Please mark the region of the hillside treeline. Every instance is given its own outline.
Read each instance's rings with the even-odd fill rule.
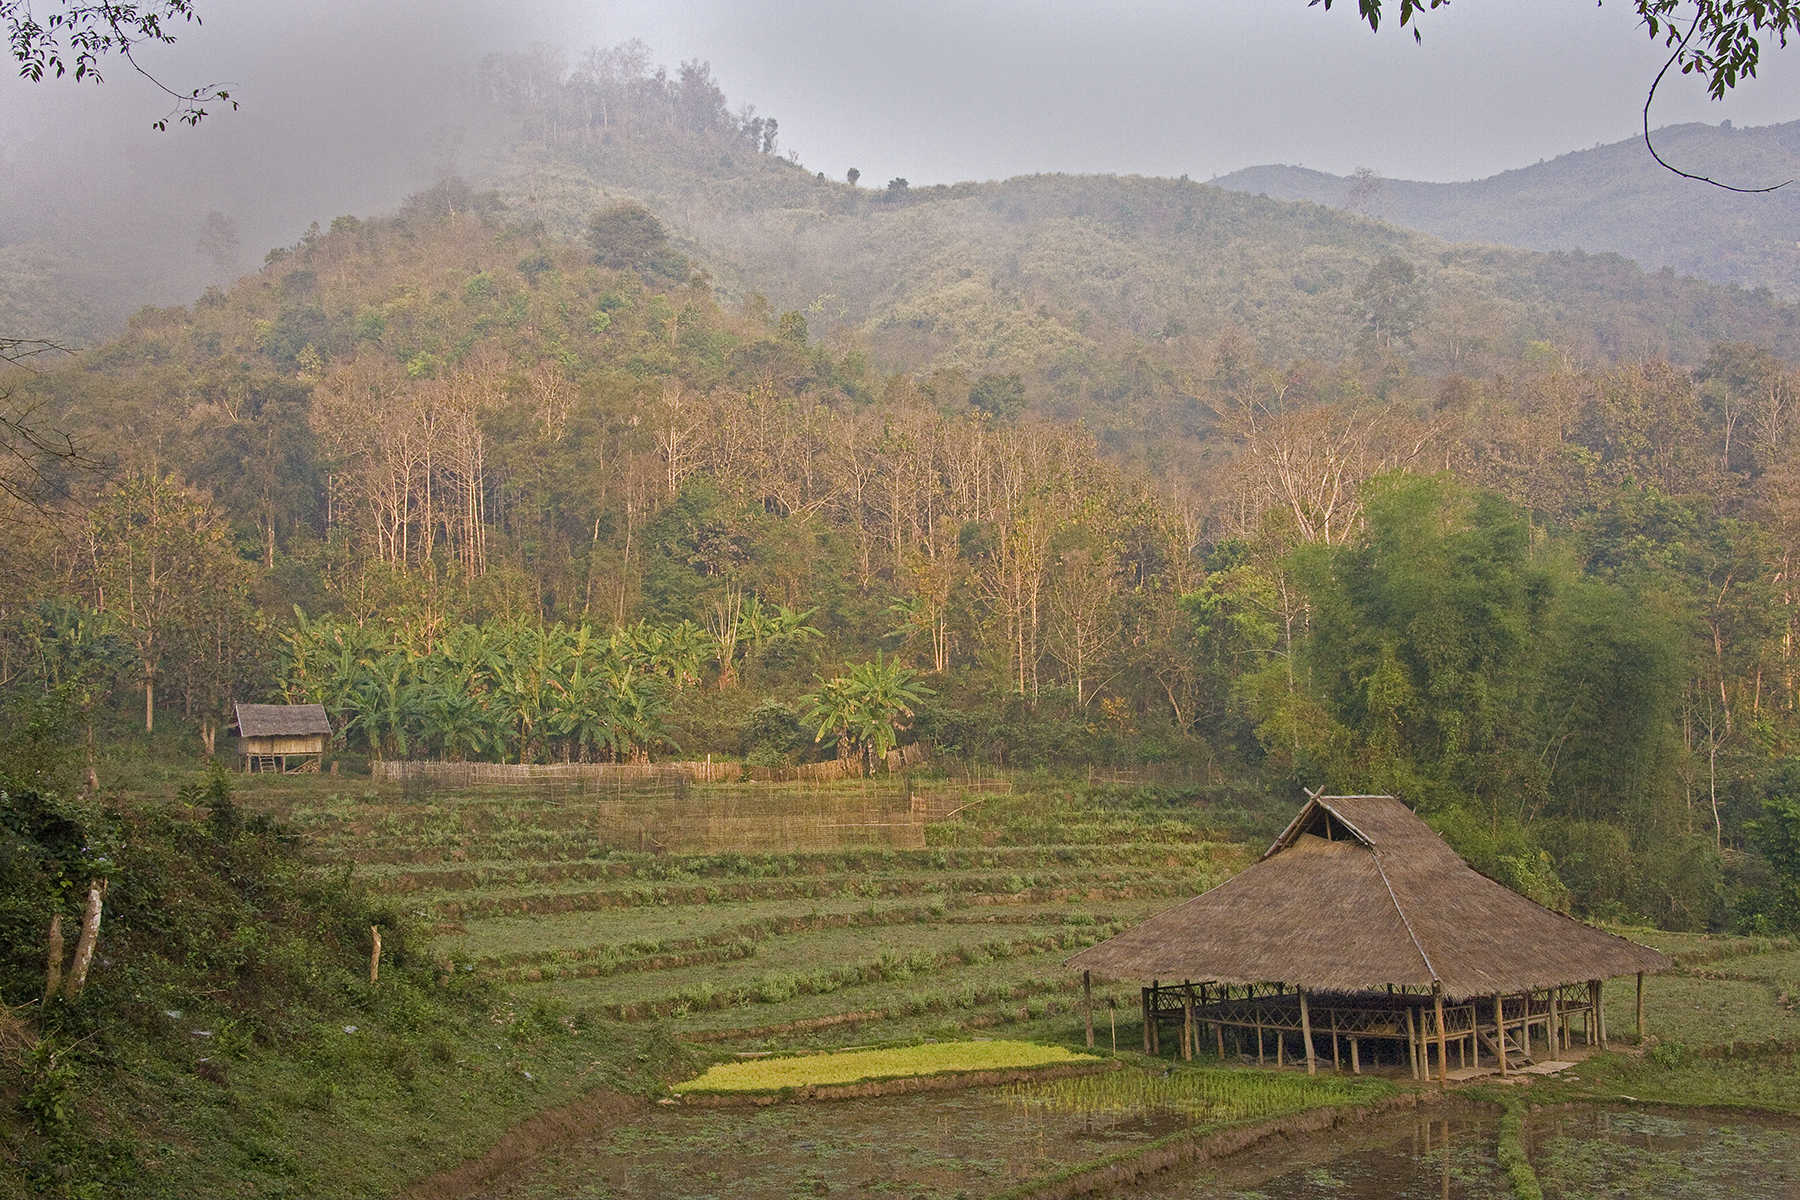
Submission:
[[[1754,346],[1722,344],[1694,371],[1652,361],[1592,371],[1549,356],[1505,374],[1424,378],[1394,365],[1271,364],[1242,338],[1222,337],[1183,380],[1161,379],[1144,421],[1160,440],[1098,439],[1078,421],[1046,419],[1036,385],[1011,374],[885,373],[756,298],[729,310],[641,209],[603,210],[580,245],[508,221],[491,200],[447,184],[385,221],[341,219],[189,309],[145,310],[125,338],[65,367],[9,380],[14,408],[76,435],[81,460],[39,452],[11,480],[51,509],[11,518],[0,674],[15,694],[55,695],[85,724],[147,724],[173,707],[210,737],[232,699],[321,698],[301,680],[301,630],[329,629],[362,693],[338,704],[352,751],[548,758],[758,753],[764,762],[853,751],[811,727],[820,698],[870,660],[918,673],[888,729],[999,764],[1184,761],[1205,779],[1397,789],[1427,808],[1483,868],[1545,898],[1688,925],[1783,918],[1780,864],[1761,854],[1766,780],[1795,731],[1795,381],[1788,366]],[[492,673],[424,718],[416,707],[478,634],[512,667],[546,644],[561,657],[536,683]],[[619,686],[631,630],[686,631],[693,665],[642,670],[642,705]],[[528,730],[577,666],[598,683],[581,732]],[[761,643],[745,610],[793,618],[817,634]],[[383,716],[382,678],[416,708]],[[510,709],[458,703],[511,688]]]

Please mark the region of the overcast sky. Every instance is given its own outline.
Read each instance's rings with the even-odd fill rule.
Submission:
[[[871,181],[902,175],[917,183],[1051,171],[1109,171],[1208,177],[1259,162],[1295,163],[1341,173],[1366,165],[1392,177],[1467,179],[1633,135],[1646,87],[1663,59],[1623,0],[1465,0],[1425,18],[1423,46],[1397,29],[1371,35],[1345,0],[1328,13],[1297,0],[1139,0],[1135,3],[922,0],[878,5],[836,0],[674,2],[670,0],[297,0],[276,4],[195,0],[207,24],[183,30],[177,47],[148,49],[143,60],[175,84],[230,80],[245,109],[160,135],[149,132],[157,98],[116,64],[105,85],[0,83],[0,158],[24,170],[83,160],[117,171],[148,158],[194,160],[206,173],[236,172],[226,192],[267,187],[334,191],[316,200],[321,216],[365,209],[430,163],[454,161],[454,148],[419,137],[438,81],[486,51],[548,41],[576,57],[588,47],[641,37],[662,62],[707,58],[734,105],[750,103],[781,121],[782,145],[834,177],[854,165]],[[1692,120],[1763,124],[1800,118],[1800,48],[1770,55],[1762,77],[1722,104],[1708,101],[1697,81],[1672,76],[1654,113],[1657,125]],[[349,181],[327,169],[342,154],[361,164]],[[98,185],[130,189],[129,176]]]

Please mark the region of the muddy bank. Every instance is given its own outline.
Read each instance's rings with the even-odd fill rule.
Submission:
[[[397,1195],[396,1200],[463,1200],[541,1155],[552,1146],[598,1134],[607,1126],[629,1120],[649,1109],[648,1101],[606,1089],[594,1089],[578,1098],[538,1114],[512,1127],[484,1154],[421,1179]]]

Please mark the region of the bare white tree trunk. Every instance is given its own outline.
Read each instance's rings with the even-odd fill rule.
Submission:
[[[105,879],[92,879],[89,885],[81,932],[72,962],[64,993],[66,999],[72,1001],[77,998],[83,989],[96,947],[107,883]]]

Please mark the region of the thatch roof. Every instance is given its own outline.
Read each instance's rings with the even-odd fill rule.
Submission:
[[[1459,1000],[1644,971],[1661,971],[1671,964],[1662,954],[1545,908],[1470,869],[1425,823],[1396,798],[1384,796],[1319,796],[1312,798],[1257,863],[1217,887],[1071,957],[1067,965],[1115,979],[1209,982],[1237,985],[1278,981],[1325,993],[1365,991],[1392,985],[1441,986],[1449,999]]]
[[[284,705],[239,703],[234,705],[236,726],[240,736],[247,737],[330,735],[331,727],[323,707],[318,704]]]

